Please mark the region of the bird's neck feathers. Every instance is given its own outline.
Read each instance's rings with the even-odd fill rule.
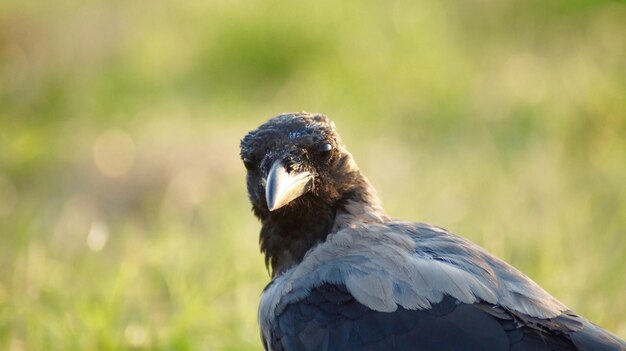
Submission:
[[[363,175],[357,170],[350,187],[346,189],[334,203],[328,203],[312,196],[307,196],[296,204],[295,208],[290,211],[279,212],[262,219],[262,227],[260,235],[261,250],[265,255],[266,264],[271,270],[272,278],[301,262],[307,252],[316,245],[326,240],[327,236],[340,230],[358,223],[382,223],[389,220],[382,207],[374,189]]]

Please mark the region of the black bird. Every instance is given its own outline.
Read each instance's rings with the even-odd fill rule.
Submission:
[[[241,156],[247,171],[247,189],[254,213],[261,221],[260,245],[273,278],[262,294],[258,315],[263,345],[266,350],[533,350],[626,350],[626,342],[575,314],[522,273],[468,240],[433,225],[392,220],[384,212],[374,190],[340,140],[333,122],[323,115],[302,112],[285,114],[272,118],[244,137],[241,143]]]

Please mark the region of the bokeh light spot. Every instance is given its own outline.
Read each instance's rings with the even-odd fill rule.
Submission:
[[[125,337],[127,342],[131,345],[135,347],[140,347],[146,345],[148,340],[148,332],[144,327],[140,325],[135,323],[131,323],[126,327],[125,332]]]
[[[182,207],[195,206],[199,205],[204,199],[204,194],[206,194],[208,185],[208,176],[204,170],[193,168],[185,168],[177,173],[169,184],[167,194],[168,199]]]
[[[97,252],[102,250],[106,244],[108,240],[109,235],[109,231],[107,225],[103,222],[99,221],[95,221],[91,226],[86,240],[87,242],[87,246],[92,250]]]
[[[113,177],[117,177],[125,175],[133,165],[135,158],[135,145],[131,137],[126,133],[120,130],[109,130],[98,137],[94,145],[93,155],[95,163],[99,171],[108,176]]]

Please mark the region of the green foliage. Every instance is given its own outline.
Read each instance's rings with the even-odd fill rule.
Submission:
[[[238,151],[238,139],[269,117],[285,111],[306,110],[326,113],[335,120],[344,140],[381,195],[391,216],[434,223],[464,235],[521,269],[574,310],[626,338],[626,79],[624,3],[613,1],[415,1],[363,2],[309,1],[168,1],[147,3],[106,1],[6,1],[0,7],[0,350],[260,350],[255,307],[268,278],[257,244],[259,225],[250,213]]]

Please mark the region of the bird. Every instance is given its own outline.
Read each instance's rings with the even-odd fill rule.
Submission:
[[[261,222],[259,244],[272,278],[260,296],[258,316],[262,345],[267,351],[344,350],[626,350],[626,341],[573,312],[520,271],[465,238],[434,225],[393,219],[386,214],[373,186],[363,174],[341,140],[334,123],[323,114],[303,112],[281,114],[268,120],[244,136],[240,143],[240,156],[246,169],[246,186],[253,213]]]

